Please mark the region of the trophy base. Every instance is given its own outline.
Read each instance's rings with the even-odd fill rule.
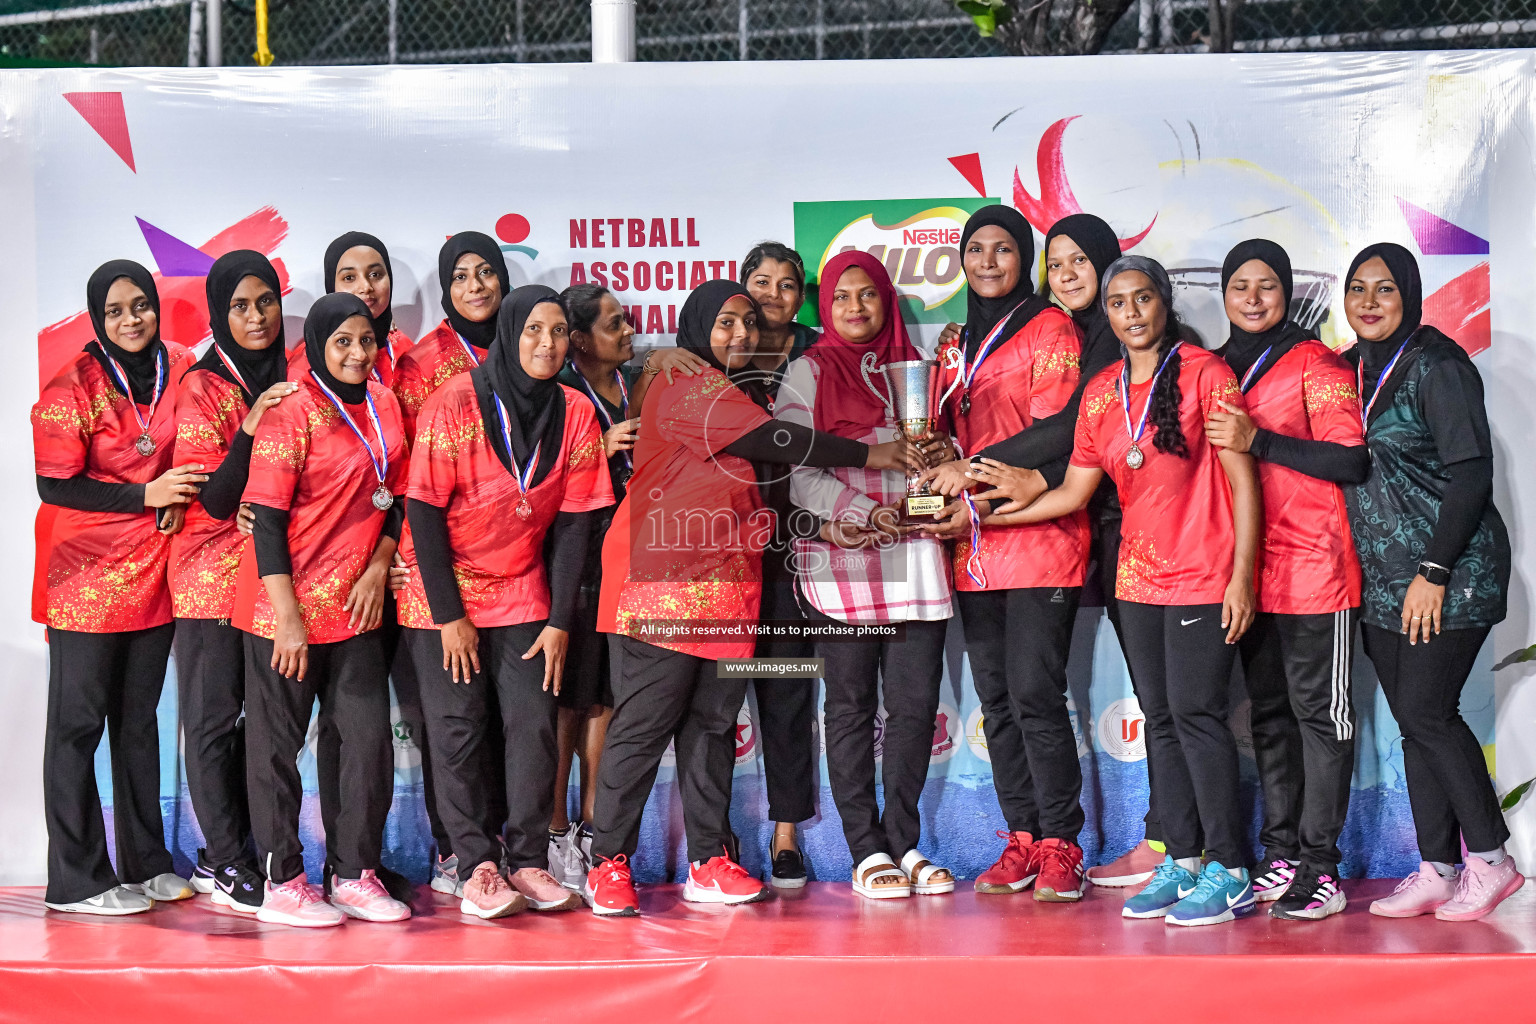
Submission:
[[[941,495],[929,494],[910,495],[905,498],[902,505],[904,521],[925,520],[930,520],[933,515],[943,510],[949,502]]]

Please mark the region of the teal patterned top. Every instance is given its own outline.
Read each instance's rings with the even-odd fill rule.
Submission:
[[[1344,487],[1354,544],[1361,563],[1363,584],[1362,621],[1379,628],[1401,631],[1401,612],[1409,584],[1418,572],[1436,525],[1448,477],[1426,414],[1426,397],[1438,370],[1477,374],[1464,350],[1435,331],[1433,339],[1403,354],[1403,364],[1393,375],[1392,394],[1382,394],[1387,408],[1374,411],[1365,437],[1373,460],[1370,475],[1363,484]],[[1511,568],[1511,551],[1505,524],[1490,499],[1473,536],[1453,566],[1443,605],[1442,629],[1490,627],[1506,616],[1506,600]],[[1444,366],[1448,361],[1462,361],[1464,369]],[[1480,407],[1473,415],[1485,415]]]

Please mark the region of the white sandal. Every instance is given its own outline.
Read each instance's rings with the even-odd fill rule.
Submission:
[[[920,854],[918,850],[914,849],[907,852],[902,859],[900,868],[909,878],[912,891],[919,895],[932,895],[953,893],[955,886],[955,879],[947,869],[934,865]],[[941,874],[948,876],[939,880],[934,880],[935,876]]]
[[[856,894],[871,899],[907,898],[911,895],[912,890],[906,874],[899,868],[888,854],[878,853],[865,858],[855,869],[852,878],[852,888]],[[883,879],[899,880],[876,885],[877,881]]]

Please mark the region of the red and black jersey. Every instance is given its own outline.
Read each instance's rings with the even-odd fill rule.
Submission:
[[[97,633],[120,632],[156,627],[172,621],[172,606],[166,578],[170,539],[157,531],[155,510],[130,513],[88,512],[44,504],[36,517],[37,575],[34,586],[34,619],[56,629]],[[176,432],[175,411],[183,375],[195,360],[183,346],[167,342],[167,383],[147,427],[155,451],[146,457],[135,447],[143,431],[128,397],[119,391],[94,356],[81,351],[44,388],[32,412],[36,475],[65,480],[84,473],[93,479],[116,484],[148,484],[172,466]],[[149,407],[140,405],[139,415],[149,415]]]
[[[1123,510],[1122,537],[1116,580],[1116,596],[1123,601],[1169,606],[1221,603],[1230,580],[1234,563],[1235,535],[1231,487],[1214,447],[1206,439],[1205,422],[1221,400],[1242,409],[1243,397],[1234,374],[1224,360],[1190,343],[1179,348],[1180,422],[1189,452],[1187,458],[1165,453],[1153,445],[1157,429],[1149,422],[1137,446],[1145,458],[1140,468],[1132,469],[1125,460],[1131,445],[1120,390],[1122,359],[1094,377],[1085,390],[1076,428],[1072,465],[1104,470],[1115,483]],[[1137,423],[1151,396],[1153,379],[1130,387],[1130,420]]]
[[[1259,611],[1286,614],[1330,613],[1360,605],[1361,575],[1350,532],[1342,490],[1337,484],[1310,476],[1270,461],[1259,461],[1265,515],[1258,599]],[[1253,382],[1245,397],[1248,414],[1258,427],[1282,435],[1351,446],[1364,444],[1355,378],[1344,362],[1320,341],[1306,340],[1295,345]]]
[[[475,349],[461,338],[446,319],[440,325],[421,339],[398,361],[392,388],[399,400],[408,437],[414,439],[416,431],[416,421],[428,398],[450,379],[475,367],[485,357],[485,352]]]
[[[957,382],[963,363],[960,338],[939,351],[939,395],[949,394],[944,409],[962,453],[967,457],[1023,430],[1037,420],[1058,412],[1067,404],[1079,381],[1080,332],[1067,314],[1053,307],[1036,314],[1016,333],[993,349],[976,371],[970,383],[968,404],[964,382]],[[1089,542],[1087,512],[1081,512],[1038,524],[981,527],[979,534],[985,588],[974,582],[966,571],[972,550],[969,536],[961,537],[954,549],[954,577],[957,590],[995,590],[1050,586],[1081,586],[1085,576]]]
[[[372,503],[380,482],[368,450],[307,373],[298,390],[263,415],[253,445],[249,477],[242,500],[289,512],[288,539],[294,585],[310,643],[335,643],[355,635],[343,606],[377,547],[386,515]],[[408,475],[408,451],[398,403],[389,389],[370,379],[366,388],[377,409],[388,455],[386,485],[397,501],[403,499]],[[265,589],[258,578],[253,545],[247,547],[241,562],[233,624],[246,632],[272,639],[276,620]],[[346,407],[377,458],[377,439],[365,404]]]
[[[378,357],[373,371],[374,379],[388,387],[393,388],[400,358],[413,347],[413,341],[396,327],[392,327],[385,342],[379,348]],[[287,351],[288,380],[303,380],[309,369],[306,349],[303,342]]]
[[[235,519],[219,520],[210,515],[199,501],[187,506],[184,528],[170,540],[169,586],[176,618],[229,619],[233,614],[236,584],[241,557],[249,539],[238,532]],[[175,465],[200,464],[209,475],[221,466],[230,449],[230,443],[249,411],[240,386],[209,370],[193,369],[184,376],[176,408]]]
[[[614,499],[603,451],[602,437],[590,401],[564,385],[565,415],[560,454],[554,468],[526,494],[530,515],[518,514],[523,496],[515,476],[499,461],[486,432],[470,375],[460,374],[435,392],[422,409],[412,450],[408,497],[444,508],[454,572],[467,617],[478,628],[533,622],[548,617],[550,597],[543,552],[544,539],[558,512],[583,512],[612,506]],[[433,621],[417,565],[414,545],[407,535],[402,544],[402,556],[412,571],[406,589],[399,594],[399,622],[406,627],[428,629],[442,625]]]

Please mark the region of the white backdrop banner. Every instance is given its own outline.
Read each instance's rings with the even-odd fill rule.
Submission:
[[[40,781],[47,667],[43,630],[28,618],[34,492],[28,411],[42,381],[91,336],[82,310],[86,275],[107,258],[132,257],[159,273],[165,337],[192,346],[208,337],[202,275],[217,254],[247,246],[271,255],[285,279],[289,339],[321,288],[321,258],[328,240],[351,228],[377,233],[392,249],[396,322],[417,337],[441,319],[435,255],[447,234],[474,227],[500,239],[516,283],[602,282],[617,292],[646,344],[667,344],[688,291],[710,277],[734,276],[749,246],[770,237],[796,245],[813,271],[847,245],[874,252],[890,268],[917,336],[927,343],[965,308],[957,236],[967,214],[988,201],[1017,205],[1038,231],[1079,209],[1104,216],[1133,251],[1161,259],[1174,274],[1181,310],[1209,342],[1225,334],[1217,283],[1223,255],[1237,240],[1264,235],[1289,249],[1309,318],[1332,345],[1348,344],[1339,279],[1358,247],[1391,239],[1421,255],[1427,319],[1472,351],[1486,384],[1497,454],[1496,500],[1511,527],[1516,556],[1509,619],[1496,629],[1462,702],[1503,792],[1536,774],[1536,694],[1527,665],[1493,666],[1531,641],[1536,491],[1528,456],[1536,447],[1536,222],[1532,51],[1358,55],[1174,56],[878,62],[492,66],[266,70],[10,71],[0,77],[0,309],[13,361],[0,379],[0,518],[13,566],[0,606],[0,883],[40,883],[45,865]],[[1114,641],[1097,612],[1084,610],[1074,651],[1072,692],[1090,821],[1082,839],[1089,856],[1117,854],[1138,838],[1146,791],[1139,718]],[[987,866],[1000,825],[977,708],[954,630],[926,802],[925,845],[965,875]],[[1398,733],[1363,656],[1356,682],[1362,729],[1344,873],[1399,874],[1415,862]],[[415,752],[403,735],[388,859],[419,876],[426,852]],[[752,726],[743,719],[736,815],[750,864],[759,865],[767,830]],[[161,705],[168,831],[180,854],[199,845],[178,766],[173,685]],[[646,878],[675,869],[680,831],[664,774],[639,863]],[[821,877],[847,876],[847,855],[828,793],[806,841]],[[1536,856],[1536,812],[1513,813],[1521,862]],[[1242,705],[1232,724],[1246,737]]]

